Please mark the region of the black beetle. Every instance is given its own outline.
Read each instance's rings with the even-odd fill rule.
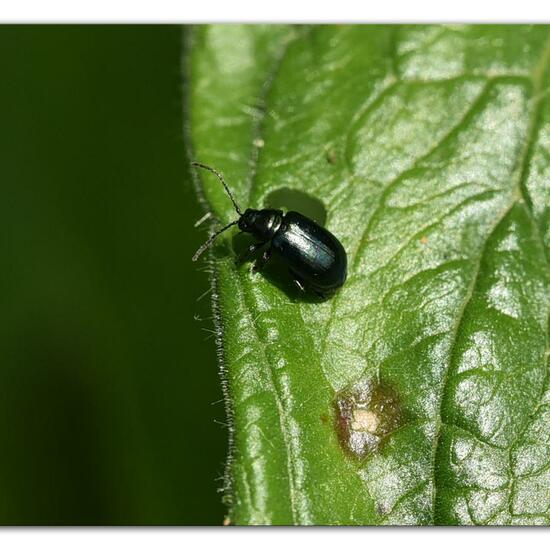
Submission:
[[[237,224],[241,231],[252,234],[258,242],[251,244],[240,259],[244,259],[269,242],[269,246],[263,253],[260,259],[255,262],[254,271],[262,269],[274,251],[288,265],[295,283],[302,292],[309,288],[322,297],[326,297],[334,292],[344,284],[347,274],[347,255],[340,241],[330,232],[302,214],[290,211],[285,214],[281,210],[269,209],[248,209],[243,213],[234,199],[223,177],[217,170],[198,162],[193,162],[192,165],[210,171],[218,177],[230,198],[239,217],[212,235],[197,251],[193,257],[194,262],[211,245],[217,236],[232,226]]]

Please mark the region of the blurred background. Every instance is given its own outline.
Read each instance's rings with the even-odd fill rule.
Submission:
[[[0,525],[181,524],[222,524],[224,511],[219,495],[227,442],[223,408],[211,329],[209,296],[207,275],[189,260],[206,235],[192,226],[202,214],[194,195],[182,135],[182,27],[173,26],[1,26],[0,31],[0,226]]]

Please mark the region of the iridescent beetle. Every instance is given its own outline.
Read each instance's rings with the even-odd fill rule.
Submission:
[[[275,252],[288,267],[298,288],[303,291],[310,289],[324,297],[329,296],[344,284],[347,274],[347,255],[340,241],[330,232],[309,218],[297,212],[290,211],[285,214],[281,210],[271,209],[247,209],[242,213],[223,177],[217,170],[199,162],[193,162],[191,165],[210,171],[219,179],[232,202],[239,218],[214,233],[197,251],[193,257],[193,261],[197,260],[219,235],[236,224],[242,232],[250,233],[257,241],[249,246],[242,258],[249,256],[265,245],[266,247],[260,259],[255,262],[254,271],[260,271]]]

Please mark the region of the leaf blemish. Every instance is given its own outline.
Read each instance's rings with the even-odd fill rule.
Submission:
[[[340,444],[347,453],[358,459],[363,459],[377,451],[387,436],[402,425],[403,415],[396,392],[389,385],[385,384],[374,378],[367,378],[337,393],[335,398],[336,420],[336,428]]]

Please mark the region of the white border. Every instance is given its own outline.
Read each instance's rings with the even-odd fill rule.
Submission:
[[[146,2],[138,0],[97,0],[93,1],[55,0],[3,0],[0,6],[0,22],[56,22],[71,23],[80,22],[141,23],[266,22],[322,23],[335,22],[501,22],[550,22],[550,2],[543,0],[464,0],[447,2],[443,0],[279,0],[157,0]]]
[[[227,550],[278,550],[282,548],[294,548],[293,543],[317,550],[326,548],[331,550],[368,548],[376,550],[404,549],[409,550],[464,550],[466,544],[469,550],[491,547],[499,549],[533,547],[540,543],[542,548],[547,546],[548,528],[482,528],[454,527],[400,528],[244,528],[220,527],[216,528],[146,529],[0,529],[0,544],[7,549],[74,550],[104,550],[109,548],[139,550],[150,550],[157,547],[163,550],[206,549],[213,548]]]
[[[499,1],[461,0],[457,2],[409,0],[331,0],[325,3],[290,0],[264,1],[222,0],[157,0],[153,2],[100,0],[94,2],[20,0],[16,2],[3,2],[0,7],[0,21],[24,23],[78,23],[191,23],[214,22],[309,22],[313,23],[344,22],[495,22],[504,23],[527,22],[550,22],[550,3],[543,0]],[[464,550],[465,545],[471,550],[484,546],[501,548],[547,546],[548,529],[540,528],[316,528],[282,529],[278,528],[218,528],[127,529],[0,529],[0,544],[7,549],[39,548],[43,550],[91,550],[116,548],[177,550],[215,546],[224,550],[263,550],[278,549],[292,542],[305,542],[316,550],[323,549],[371,548],[388,550],[395,547],[410,550]]]

